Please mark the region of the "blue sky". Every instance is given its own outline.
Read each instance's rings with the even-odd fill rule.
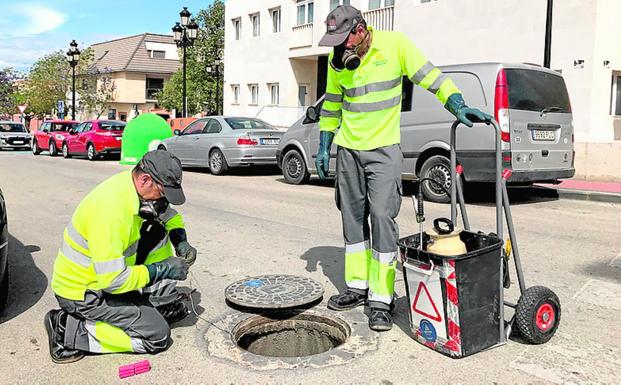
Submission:
[[[71,40],[75,39],[81,48],[94,43],[147,32],[162,34],[172,34],[171,29],[175,22],[179,21],[179,13],[185,5],[192,14],[197,14],[200,9],[206,9],[213,0],[113,0],[104,1],[82,0],[0,0],[0,68],[11,67],[21,70],[26,70],[39,58],[45,54],[60,49],[66,50]]]

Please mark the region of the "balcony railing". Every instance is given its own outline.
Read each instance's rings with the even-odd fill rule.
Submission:
[[[290,48],[295,48],[312,46],[313,42],[313,26],[312,22],[307,24],[300,25],[292,27],[292,36],[290,44]]]
[[[394,22],[394,6],[370,10],[363,12],[363,16],[367,23],[369,25],[373,27],[378,30],[382,30],[389,31],[393,30]]]

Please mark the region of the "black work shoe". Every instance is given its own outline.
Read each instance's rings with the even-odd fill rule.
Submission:
[[[361,305],[363,305],[366,301],[367,295],[348,290],[341,294],[333,295],[329,300],[327,306],[330,309],[340,311],[349,310]]]
[[[189,313],[187,306],[183,302],[178,301],[156,307],[156,308],[165,319],[170,324],[177,322],[185,318]]]
[[[369,325],[369,329],[376,331],[387,331],[392,329],[393,320],[392,313],[388,310],[377,308],[370,308]]]
[[[76,362],[84,357],[84,352],[78,350],[68,349],[64,347],[64,337],[65,331],[66,313],[59,309],[48,311],[44,318],[44,324],[48,335],[50,355],[53,362],[59,364]]]

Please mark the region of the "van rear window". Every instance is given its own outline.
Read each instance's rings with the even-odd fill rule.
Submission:
[[[505,72],[508,85],[509,97],[509,108],[514,109],[540,112],[546,108],[550,112],[571,113],[571,107],[569,98],[563,78],[560,76],[541,71],[521,69],[505,69]]]

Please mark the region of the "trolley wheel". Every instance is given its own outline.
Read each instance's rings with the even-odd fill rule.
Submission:
[[[521,295],[516,308],[515,321],[518,332],[528,343],[535,344],[542,344],[547,342],[555,333],[560,323],[561,317],[561,308],[559,299],[553,291],[543,286],[534,286],[529,288]]]

